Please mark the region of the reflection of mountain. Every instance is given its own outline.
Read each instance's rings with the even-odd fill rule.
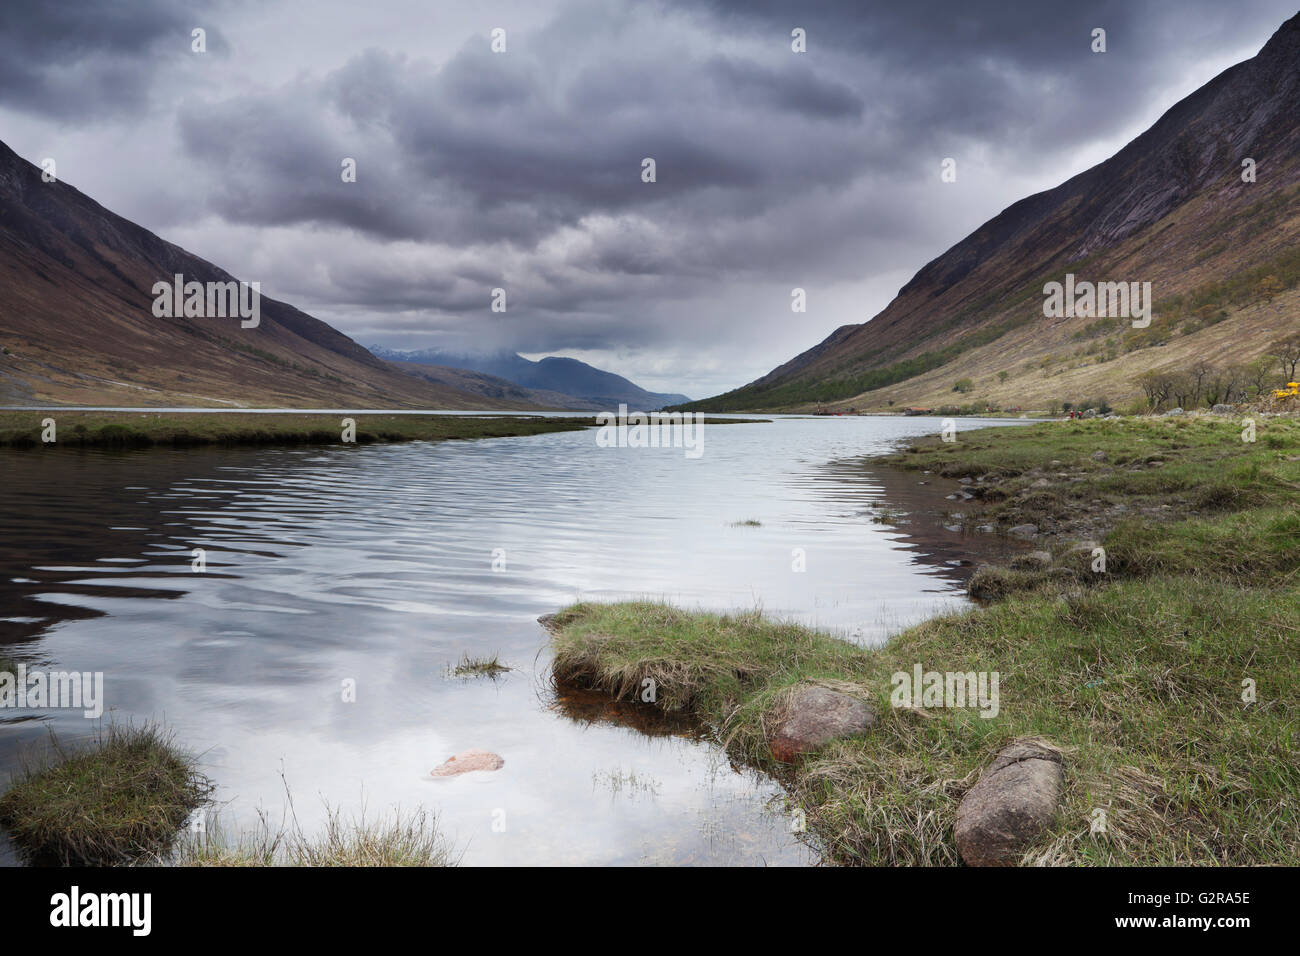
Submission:
[[[945,496],[961,490],[962,486],[955,480],[893,469],[868,461],[852,459],[828,462],[822,469],[835,484],[853,483],[878,489],[874,505],[862,513],[863,521],[875,521],[896,533],[895,543],[899,549],[912,553],[914,563],[931,569],[936,576],[964,586],[978,564],[1024,550],[1026,545],[1006,538],[948,530],[957,522],[949,516],[964,510],[961,502],[948,500]]]
[[[639,387],[623,377],[594,367],[573,358],[548,357],[535,362],[510,351],[480,354],[444,352],[437,350],[403,352],[372,346],[371,351],[380,358],[399,363],[410,372],[409,365],[438,366],[481,373],[530,390],[560,394],[569,398],[560,406],[577,409],[610,410],[625,402],[631,410],[650,411],[689,400],[686,396],[672,393],[653,393]]]
[[[210,518],[231,502],[231,496],[201,491],[203,481],[244,458],[266,453],[261,449],[202,448],[179,451],[159,447],[143,454],[94,450],[45,454],[8,451],[7,455],[23,457],[6,473],[6,532],[0,539],[0,605],[7,620],[0,620],[0,654],[6,645],[35,639],[59,622],[99,617],[106,613],[93,606],[107,598],[175,599],[184,595],[189,578],[191,550],[196,539],[211,532]],[[159,500],[178,485],[186,486],[184,511]],[[220,566],[210,558],[206,575],[223,576]],[[112,528],[105,524],[105,502],[111,502]],[[185,513],[194,513],[196,522],[185,522]],[[148,587],[148,580],[158,580],[160,587]],[[167,570],[155,568],[165,561]]]

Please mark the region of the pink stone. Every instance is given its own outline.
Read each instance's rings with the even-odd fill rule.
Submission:
[[[443,764],[432,771],[432,776],[439,777],[451,776],[474,771],[494,771],[500,769],[504,764],[504,760],[496,754],[483,750],[471,749],[451,757]]]

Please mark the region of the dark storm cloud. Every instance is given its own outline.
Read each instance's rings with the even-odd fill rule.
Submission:
[[[757,212],[793,188],[841,183],[858,175],[873,149],[861,132],[863,102],[846,86],[795,63],[773,67],[714,56],[671,65],[605,58],[557,81],[545,62],[522,52],[498,56],[476,39],[440,68],[375,51],[366,52],[317,83],[219,103],[191,103],[181,121],[182,141],[193,160],[224,170],[212,200],[223,216],[259,224],[334,223],[382,236],[462,243],[506,239],[530,245],[594,212],[674,216],[671,206],[689,195],[700,217]],[[343,156],[358,160],[359,182],[342,187],[337,171]],[[657,163],[657,184],[641,182],[641,162],[648,155]],[[248,134],[233,141],[226,132],[236,124]],[[806,144],[813,137],[821,146],[810,154]],[[327,135],[321,117],[333,119]]]
[[[20,111],[74,119],[103,119],[144,109],[162,62],[191,55],[191,30],[205,28],[207,53],[218,57],[229,51],[221,31],[207,21],[215,3],[177,3],[166,0],[54,0],[5,0],[0,5],[0,104]]]
[[[741,384],[816,342],[837,325],[868,319],[917,268],[1024,193],[1078,172],[1153,117],[1152,110],[1211,77],[1203,64],[1258,45],[1293,11],[1277,0],[1224,4],[1207,0],[979,3],[962,0],[857,1],[665,0],[654,4],[563,0],[439,6],[413,0],[363,9],[329,0],[222,6],[80,0],[72,4],[0,6],[0,107],[57,120],[94,117],[125,132],[142,111],[155,123],[149,142],[174,191],[151,205],[144,184],[137,213],[153,229],[183,229],[200,254],[225,257],[363,341],[415,348],[454,334],[535,351],[687,348],[728,357],[687,382],[658,383],[700,393]],[[188,50],[189,30],[205,25],[211,50],[232,50],[228,70],[199,72]],[[810,313],[793,320],[788,296],[791,286],[809,286]],[[940,185],[939,161],[951,155],[960,163],[959,186]],[[491,288],[509,288],[509,314],[487,312]],[[500,23],[508,29],[508,53],[493,54],[487,33]],[[420,23],[438,31],[438,43],[406,42]],[[806,29],[808,53],[792,53],[790,32]],[[1089,49],[1095,27],[1108,31],[1104,56]],[[358,182],[341,182],[343,158],[356,159]],[[657,161],[657,183],[640,181],[644,157]],[[153,166],[143,171],[122,161],[120,175],[138,184]],[[370,28],[392,11],[390,33]]]

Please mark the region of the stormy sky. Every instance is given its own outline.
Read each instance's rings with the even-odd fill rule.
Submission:
[[[1023,195],[1053,186],[1110,155],[1181,98],[1231,64],[1252,56],[1295,7],[1294,0],[979,3],[966,0],[779,2],[768,0],[574,0],[169,2],[165,0],[7,0],[0,8],[0,139],[32,162],[55,158],[59,176],[113,210],[333,324],[360,342],[400,348],[514,348],[529,355],[568,354],[627,376],[645,387],[703,397],[749,382],[846,324],[868,320],[926,262]],[[807,290],[807,312],[791,313],[793,287]],[[941,162],[956,159],[957,182],[941,182]],[[1106,29],[1106,53],[1091,51],[1093,29]],[[343,159],[356,159],[357,182],[342,182]],[[506,289],[506,312],[489,310],[496,287]],[[193,29],[206,30],[206,53],[192,51]],[[656,183],[641,181],[646,157],[656,160]],[[806,53],[791,50],[794,29],[806,31]],[[505,52],[490,48],[495,28],[504,30]]]

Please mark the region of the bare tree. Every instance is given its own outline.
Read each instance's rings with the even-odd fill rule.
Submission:
[[[1275,374],[1274,370],[1275,362],[1267,356],[1261,356],[1245,367],[1243,375],[1245,384],[1254,391],[1253,397],[1257,399],[1270,387],[1270,382]],[[1248,393],[1245,398],[1251,398]]]
[[[1272,342],[1269,348],[1269,354],[1280,364],[1285,382],[1295,381],[1297,367],[1300,365],[1300,332]]]

